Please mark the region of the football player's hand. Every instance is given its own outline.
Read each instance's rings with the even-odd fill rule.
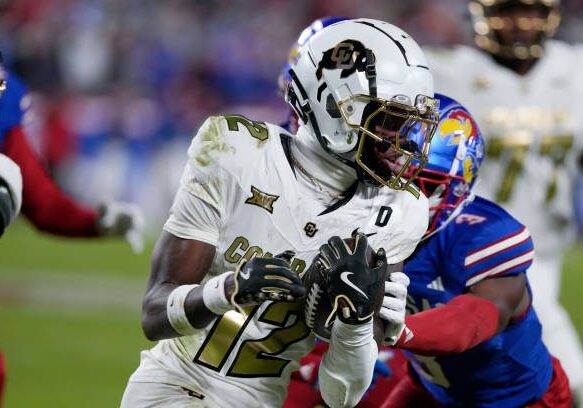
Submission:
[[[235,288],[231,296],[231,303],[240,310],[240,306],[245,306],[259,304],[267,300],[291,302],[302,298],[306,295],[306,290],[299,277],[290,270],[290,261],[294,254],[290,250],[274,257],[267,258],[263,257],[256,257],[244,263],[237,268],[233,276]]]
[[[384,282],[385,288],[385,294],[379,314],[381,319],[386,322],[384,337],[385,342],[390,345],[394,345],[400,337],[405,327],[405,322],[407,295],[407,288],[410,282],[408,276],[401,272],[395,272],[390,274],[389,281]]]
[[[363,234],[355,234],[354,250],[350,249],[345,241],[337,236],[331,237],[327,244],[321,245],[319,257],[326,271],[326,280],[328,292],[333,305],[333,309],[329,321],[335,314],[343,323],[354,324],[360,324],[370,321],[373,315],[376,295],[381,288],[386,275],[387,263],[385,252],[382,248],[378,250],[375,256],[376,262],[374,266],[369,266],[367,258],[367,250],[368,246],[367,237]]]
[[[99,212],[97,223],[97,227],[101,235],[116,236],[123,236],[129,244],[133,252],[137,254],[142,252],[144,247],[143,233],[144,225],[144,220],[142,212],[137,205],[133,204],[116,202],[100,205],[98,212]]]

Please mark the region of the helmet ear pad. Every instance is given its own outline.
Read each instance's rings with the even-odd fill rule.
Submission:
[[[330,118],[335,119],[340,119],[341,117],[341,113],[337,103],[334,97],[331,93],[329,93],[326,99],[326,111],[330,116]]]

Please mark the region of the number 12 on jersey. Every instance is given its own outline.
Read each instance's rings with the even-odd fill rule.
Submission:
[[[234,377],[279,377],[290,360],[277,356],[285,351],[290,345],[306,338],[310,334],[302,316],[303,305],[299,302],[295,303],[277,302],[268,305],[258,318],[258,322],[276,326],[271,330],[260,330],[266,334],[264,337],[244,340],[240,345],[226,375]],[[249,325],[259,311],[260,305],[253,308],[249,308],[247,317],[232,310],[217,319],[193,361],[215,371],[221,371],[243,335],[249,329]]]

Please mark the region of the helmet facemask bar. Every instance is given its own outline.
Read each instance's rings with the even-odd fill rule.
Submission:
[[[340,101],[338,105],[343,119],[349,127],[358,131],[359,142],[356,154],[356,162],[366,174],[375,184],[384,185],[396,190],[406,190],[417,196],[418,192],[411,183],[427,161],[430,143],[438,123],[437,105],[432,98],[424,97],[418,98],[416,107],[393,101],[389,101],[364,95],[357,95]],[[415,171],[410,171],[414,162],[416,166]],[[360,118],[360,123],[356,123],[356,118]]]

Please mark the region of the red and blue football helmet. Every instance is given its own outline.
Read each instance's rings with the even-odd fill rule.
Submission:
[[[437,129],[430,145],[428,161],[424,169],[417,176],[416,183],[424,194],[429,198],[430,208],[430,225],[427,231],[426,236],[446,225],[452,219],[460,213],[464,205],[474,199],[471,191],[476,181],[478,170],[484,158],[485,142],[475,120],[468,110],[458,102],[447,96],[440,94],[435,94],[435,98],[440,102],[439,113],[440,118]]]

